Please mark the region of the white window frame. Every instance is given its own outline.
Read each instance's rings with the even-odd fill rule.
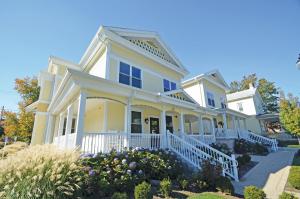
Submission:
[[[118,72],[118,83],[120,83],[120,84],[130,86],[138,89],[142,89],[143,87],[143,72],[141,68],[137,67],[126,62],[125,61],[119,61]],[[128,76],[128,75],[121,72],[120,68],[121,62],[123,62],[125,64],[129,65],[129,85],[121,83],[119,78],[120,78],[120,74]],[[132,85],[132,80],[133,78],[136,79],[138,78],[132,76],[132,67],[133,67],[140,70],[141,74],[140,80],[141,82],[141,88],[136,87]]]
[[[165,91],[165,87],[164,82],[165,80],[169,82],[168,83],[169,91],[173,91],[172,90],[172,86],[171,85],[172,83],[175,84],[176,88],[174,89],[173,90],[176,90],[177,88],[177,83],[165,78],[164,78],[162,82],[163,84],[163,88],[164,92],[168,92],[168,91]]]
[[[243,112],[244,111],[243,107],[243,103],[242,102],[238,102],[237,105],[237,107],[238,111]]]
[[[206,93],[207,99],[207,103],[210,107],[216,107],[216,105],[214,95],[212,92],[208,91]],[[209,104],[209,99],[212,101],[214,102],[212,104],[210,104]],[[211,95],[212,98],[210,98]],[[214,106],[212,105],[213,104],[214,104]]]

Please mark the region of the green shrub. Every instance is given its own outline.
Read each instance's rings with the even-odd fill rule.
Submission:
[[[9,156],[5,159],[0,161],[0,190],[1,194],[0,198],[5,198],[9,199],[18,198],[29,199],[46,198],[54,198],[58,199],[69,198],[76,198],[76,194],[81,188],[81,182],[85,182],[84,174],[82,171],[82,167],[78,164],[79,156],[79,152],[68,150],[62,151],[51,145],[44,145],[40,146],[32,146],[18,152],[13,156]]]
[[[254,186],[249,186],[245,187],[244,191],[244,195],[245,199],[264,199],[266,198],[266,194],[262,191],[264,190],[258,188]]]
[[[104,154],[99,153],[96,157],[92,154],[86,154],[82,160],[82,164],[86,169],[88,174],[89,170],[94,170],[98,175],[91,179],[88,190],[92,190],[92,194],[97,195],[101,194],[104,196],[111,196],[112,193],[117,192],[123,192],[132,193],[136,185],[146,180],[161,180],[165,178],[176,179],[178,175],[182,175],[184,171],[182,162],[172,152],[163,150],[153,151],[147,150],[140,148],[135,148],[133,149],[129,149],[122,152],[111,151],[110,153]]]
[[[283,192],[279,197],[279,199],[299,199],[297,197],[292,194],[285,192]]]
[[[217,164],[212,163],[208,160],[206,160],[202,162],[201,167],[202,168],[200,174],[199,178],[203,181],[205,181],[213,190],[215,187],[215,183],[216,179],[218,179],[221,175],[222,177],[222,168],[220,164],[216,163]]]
[[[292,166],[290,170],[289,177],[288,176],[288,181],[291,185],[292,186],[296,189],[300,189],[300,166]]]
[[[112,196],[111,199],[128,199],[128,197],[126,193],[115,192]]]
[[[277,140],[278,142],[278,146],[281,147],[287,147],[289,145],[298,145],[299,143],[297,139],[292,139],[294,140]]]
[[[230,180],[226,177],[220,176],[222,177],[219,177],[216,181],[216,188],[217,190],[226,194],[232,195],[233,193],[234,195],[234,188]]]
[[[179,182],[181,189],[186,190],[188,188],[189,182],[188,180],[184,179],[180,179]]]
[[[265,146],[259,143],[253,143],[243,139],[236,139],[234,143],[234,149],[235,153],[242,154],[248,153],[253,154],[260,155],[264,155],[268,154],[268,148]]]
[[[150,184],[146,182],[142,182],[142,183],[136,186],[134,190],[134,195],[135,199],[150,199],[152,198],[151,191],[151,186]]]
[[[172,189],[172,185],[171,180],[166,178],[167,179],[163,179],[160,183],[160,191],[164,197],[169,197],[171,195]]]
[[[243,166],[249,163],[250,163],[251,159],[251,158],[252,157],[247,154],[243,154],[243,155],[236,158],[236,159],[238,162],[238,166]]]

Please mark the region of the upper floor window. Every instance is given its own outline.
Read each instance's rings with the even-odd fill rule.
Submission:
[[[164,91],[165,92],[173,90],[176,90],[177,88],[176,83],[172,82],[168,80],[164,79],[163,81]]]
[[[222,109],[226,109],[227,105],[226,107],[226,103],[224,97],[221,97],[220,99],[221,103],[221,107]]]
[[[240,112],[244,111],[243,110],[243,104],[241,103],[237,103],[237,107]]]
[[[214,107],[215,107],[215,103],[214,96],[212,93],[208,92],[207,93],[208,105]]]
[[[137,88],[141,88],[142,84],[141,75],[141,70],[133,66],[130,66],[130,65],[123,62],[120,62],[119,78],[119,82],[123,84],[130,85]]]

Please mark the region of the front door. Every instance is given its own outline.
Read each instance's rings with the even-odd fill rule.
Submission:
[[[150,133],[153,134],[159,134],[159,119],[157,118],[151,118],[150,116]]]

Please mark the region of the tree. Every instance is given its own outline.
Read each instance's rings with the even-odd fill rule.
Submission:
[[[285,97],[280,100],[280,110],[279,114],[280,118],[280,121],[284,128],[291,134],[298,137],[299,145],[300,143],[300,110],[298,98],[293,96],[292,94],[289,94],[287,99]]]
[[[15,79],[15,89],[20,95],[23,101],[22,102],[25,106],[29,105],[34,102],[38,100],[40,91],[40,89],[38,85],[38,81],[36,77],[30,78],[31,77],[26,77],[23,79],[18,79],[20,78]]]
[[[22,100],[19,104],[19,109],[18,113],[10,112],[9,111],[5,112],[4,131],[5,135],[12,138],[16,136],[18,137],[18,140],[28,141],[30,140],[34,122],[34,114],[30,112],[26,112],[25,107],[38,100],[39,96],[40,89],[38,85],[38,81],[36,77],[31,78],[27,77],[23,79],[15,79],[15,89],[20,95]]]
[[[234,81],[230,83],[230,87],[231,87],[230,91],[231,93],[249,89],[249,85],[252,84],[257,87],[258,90],[261,96],[263,101],[264,101],[265,107],[264,107],[266,112],[278,112],[278,102],[279,96],[278,87],[277,89],[274,82],[271,82],[264,78],[258,79],[256,75],[257,74],[251,74],[247,76],[243,76],[243,79],[240,81]]]

